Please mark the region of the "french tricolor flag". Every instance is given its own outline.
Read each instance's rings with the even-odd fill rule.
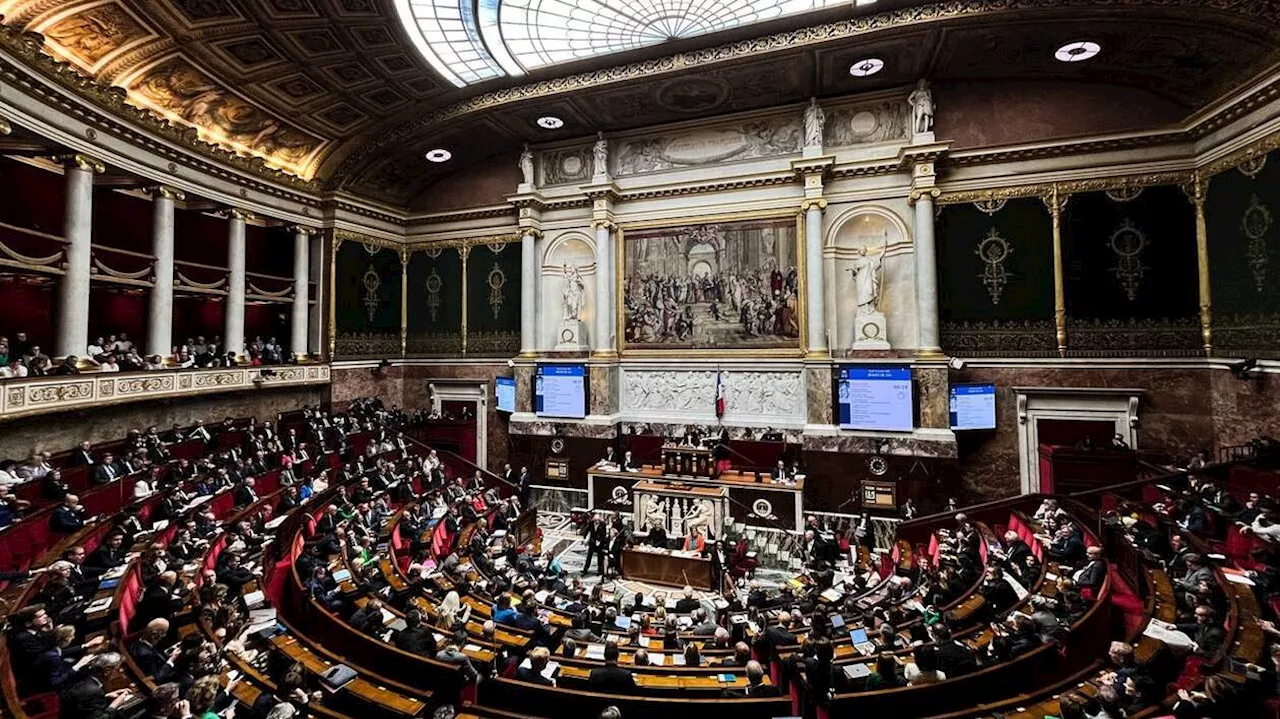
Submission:
[[[726,401],[724,379],[724,371],[717,371],[716,383],[715,412],[717,419],[722,418],[724,414],[725,410]]]

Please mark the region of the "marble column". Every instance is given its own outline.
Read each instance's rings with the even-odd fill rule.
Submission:
[[[235,352],[239,361],[248,361],[244,354],[244,336],[246,277],[246,223],[249,213],[234,208],[227,213],[228,225],[228,269],[227,296],[225,307],[223,342],[223,352]]]
[[[323,344],[323,319],[326,305],[328,300],[326,296],[327,285],[324,281],[324,270],[323,265],[324,241],[319,232],[312,234],[308,243],[310,279],[315,288],[315,295],[308,312],[309,318],[309,330],[307,348],[308,353],[315,358],[321,355]]]
[[[592,346],[597,354],[610,354],[614,352],[614,340],[612,298],[614,293],[613,282],[613,266],[614,224],[606,220],[598,220],[593,223],[595,227],[596,259],[596,299],[594,336]]]
[[[808,355],[824,357],[830,353],[826,335],[824,279],[822,248],[823,238],[823,212],[826,205],[825,199],[811,199],[804,202],[805,220],[805,276]]]
[[[106,169],[98,160],[82,155],[76,155],[66,160],[65,166],[66,191],[64,223],[65,255],[65,272],[60,282],[55,354],[60,357],[83,354],[88,343],[92,226],[93,182],[94,174],[102,172]]]
[[[537,266],[536,233],[531,229],[525,229],[521,238],[521,329],[520,355],[528,357],[537,353],[536,341],[536,328],[538,316],[536,304],[538,276]]]
[[[924,357],[941,357],[939,325],[936,248],[934,224],[935,217],[934,200],[937,189],[929,189],[920,192],[915,199],[914,210],[914,243],[916,287],[918,320],[918,355]]]
[[[294,295],[292,304],[290,342],[290,350],[298,360],[307,359],[309,304],[309,272],[310,238],[314,232],[311,228],[296,226],[292,228],[294,235]]]
[[[159,186],[149,190],[153,201],[152,252],[155,258],[153,268],[153,285],[149,300],[147,333],[145,352],[167,358],[171,355],[172,346],[174,269],[174,213],[175,201],[185,198],[182,192],[169,187]]]

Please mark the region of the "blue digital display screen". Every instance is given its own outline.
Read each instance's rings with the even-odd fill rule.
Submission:
[[[586,369],[584,365],[576,364],[556,364],[552,365],[538,365],[536,369],[534,398],[535,414],[539,416],[567,418],[582,418],[586,416],[586,393],[585,389]]]
[[[841,428],[848,429],[891,431],[911,431],[914,426],[913,416],[912,371],[910,367],[892,366],[845,366],[840,368],[838,378],[837,407],[838,423]]]
[[[951,386],[949,392],[949,406],[950,426],[953,431],[964,430],[996,429],[996,389],[994,384],[962,384]]]
[[[500,411],[511,413],[515,413],[516,395],[516,384],[514,378],[502,377],[496,377],[495,381],[496,409]]]

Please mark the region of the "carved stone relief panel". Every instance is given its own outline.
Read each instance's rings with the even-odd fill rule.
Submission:
[[[800,113],[756,119],[725,125],[692,128],[670,134],[635,137],[619,140],[613,161],[613,176],[622,177],[730,161],[745,160],[792,154],[800,151],[801,129]]]
[[[804,422],[806,398],[800,370],[752,371],[702,369],[633,369],[624,367],[620,391],[622,415],[629,421],[660,422],[714,422],[718,380],[721,384],[725,402],[723,422],[735,424],[782,426]]]

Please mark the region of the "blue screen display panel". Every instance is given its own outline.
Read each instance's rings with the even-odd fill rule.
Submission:
[[[515,400],[516,386],[514,378],[502,377],[496,377],[495,381],[496,407],[498,411],[514,413],[515,409]]]
[[[539,416],[570,418],[582,418],[586,416],[585,385],[586,373],[584,365],[557,365],[538,365],[536,369],[534,398],[535,414]]]
[[[913,427],[913,406],[911,368],[907,367],[846,366],[840,368],[838,382],[838,421],[841,428],[848,429],[894,431],[911,431]]]
[[[949,390],[949,404],[950,426],[952,430],[996,429],[996,390],[994,384],[962,384],[951,386]]]

